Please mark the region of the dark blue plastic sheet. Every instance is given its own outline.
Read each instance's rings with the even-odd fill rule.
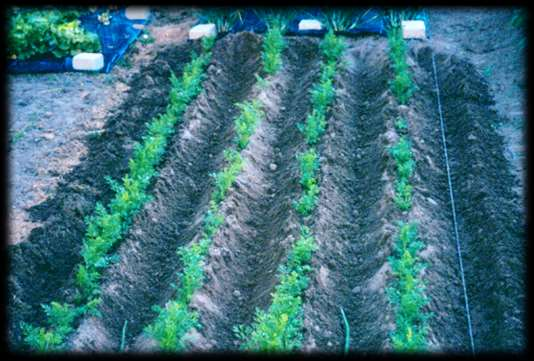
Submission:
[[[80,18],[83,26],[88,30],[97,33],[99,37],[101,45],[101,51],[104,57],[104,65],[103,72],[109,72],[118,59],[124,54],[131,43],[136,40],[142,30],[133,28],[133,24],[146,24],[147,20],[131,20],[126,17],[124,8],[116,11],[110,12],[111,18],[109,25],[104,25],[98,21],[98,15],[106,10],[100,9],[94,13],[88,13]]]
[[[357,24],[355,27],[349,30],[336,32],[337,34],[351,37],[356,36],[363,34],[368,34],[375,33],[381,35],[386,35],[386,27],[383,14],[377,10],[371,9],[366,9],[368,10],[363,10],[353,16],[352,21]]]
[[[86,30],[94,32],[98,35],[104,60],[104,66],[101,72],[109,73],[114,65],[126,51],[130,44],[137,39],[142,30],[133,28],[133,24],[146,24],[148,20],[131,20],[126,17],[124,8],[108,12],[111,16],[110,25],[104,25],[98,21],[98,16],[109,9],[102,7],[93,12],[89,12],[80,17],[81,24]],[[67,57],[62,59],[50,59],[21,61],[15,60],[9,62],[8,67],[8,71],[14,73],[64,72],[67,71],[75,71],[72,67],[72,57]]]
[[[261,19],[256,13],[256,12],[250,9],[246,9],[243,14],[242,19],[238,19],[230,29],[230,32],[234,33],[244,31],[259,33],[263,33],[267,30],[267,26],[264,20]]]

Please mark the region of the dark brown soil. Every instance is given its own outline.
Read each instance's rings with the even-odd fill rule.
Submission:
[[[489,92],[487,81],[476,72],[473,65],[455,56],[438,52],[436,60],[445,121],[453,187],[458,216],[458,224],[474,333],[475,349],[482,351],[517,351],[525,348],[525,331],[523,322],[525,311],[525,264],[524,260],[525,232],[521,199],[513,190],[516,180],[510,171],[509,165],[503,154],[504,146],[502,137],[491,125],[501,120],[492,106],[494,101]],[[417,53],[417,60],[420,66],[430,74],[430,48],[422,47]]]
[[[390,351],[389,333],[394,329],[394,315],[385,293],[392,274],[388,264],[397,230],[396,220],[413,220],[418,223],[419,237],[425,245],[420,255],[427,268],[421,273],[430,302],[429,345],[432,351],[469,352],[469,342],[466,319],[431,60],[432,51],[436,57],[463,261],[477,352],[525,349],[525,223],[519,182],[504,155],[506,144],[494,125],[504,122],[495,108],[492,88],[468,58],[430,41],[409,41],[408,61],[418,88],[407,106],[399,106],[388,89],[391,76],[386,38],[372,36],[348,40],[344,67],[335,78],[336,97],[321,144],[320,196],[316,213],[304,222],[311,226],[319,248],[313,256],[309,287],[304,296],[304,350],[342,352],[345,334],[340,308],[344,309],[350,325],[350,349],[361,353]],[[258,97],[265,105],[266,119],[260,123],[243,154],[245,166],[222,205],[225,222],[216,235],[206,262],[206,282],[193,298],[192,306],[199,311],[202,328],[192,333],[192,350],[237,350],[238,344],[232,326],[252,323],[255,309],[269,307],[278,269],[299,234],[299,222],[291,203],[300,195],[298,162],[295,157],[304,147],[304,141],[296,126],[310,109],[309,89],[319,74],[318,38],[287,38],[283,69],[261,90],[253,76],[261,68],[261,36],[248,33],[225,36],[217,42],[201,95],[190,105],[171,143],[150,192],[155,196],[135,218],[130,231],[116,251],[121,260],[104,272],[102,318],[84,318],[70,341],[70,349],[117,351],[124,321],[128,320],[126,349],[135,351],[151,349],[141,331],[156,317],[150,306],[163,305],[172,297],[181,265],[175,249],[198,240],[212,185],[209,174],[222,168],[222,150],[232,144],[235,102]],[[21,348],[20,320],[42,325],[44,319],[39,303],[68,299],[73,289],[72,277],[85,231],[84,217],[91,214],[97,200],[107,204],[113,194],[104,180],[105,174],[119,180],[124,174],[135,143],[141,139],[147,122],[166,107],[170,69],[179,74],[191,53],[191,44],[174,45],[161,46],[155,61],[130,80],[130,94],[109,118],[101,135],[87,139],[88,154],[59,185],[57,195],[31,210],[32,219],[44,224],[32,231],[29,241],[10,247],[8,334],[12,348]],[[393,123],[400,114],[406,116],[416,164],[413,205],[409,212],[401,213],[393,202],[396,167],[387,149],[399,139]]]
[[[247,98],[255,81],[254,74],[260,67],[260,38],[246,32],[226,37],[216,44],[213,54],[214,61],[207,70],[207,79],[203,84],[204,91],[189,107],[183,119],[183,127],[174,137],[166,153],[168,158],[161,168],[158,179],[154,186],[153,192],[155,199],[147,204],[142,212],[135,218],[131,231],[118,251],[121,261],[106,272],[103,284],[103,301],[99,309],[104,317],[87,319],[73,339],[75,349],[118,350],[123,323],[128,319],[127,340],[139,333],[156,315],[150,308],[156,304],[163,304],[174,294],[170,284],[174,281],[180,264],[176,251],[179,246],[190,243],[193,238],[200,235],[203,214],[207,209],[212,182],[209,174],[220,169],[222,162],[222,151],[233,143],[233,120],[238,110],[235,104]]]
[[[130,83],[131,91],[121,105],[117,107],[108,120],[102,133],[87,139],[88,153],[58,186],[55,196],[30,209],[32,220],[42,222],[42,226],[32,230],[28,241],[15,245],[9,249],[10,267],[11,272],[8,279],[9,295],[9,337],[13,345],[19,345],[21,341],[19,325],[20,320],[31,320],[35,323],[41,323],[44,317],[40,304],[64,298],[63,287],[72,280],[71,275],[76,264],[82,260],[79,254],[86,227],[84,218],[92,214],[96,201],[106,204],[114,194],[104,180],[104,176],[108,175],[115,179],[120,179],[127,171],[128,159],[132,156],[134,142],[140,141],[145,129],[145,125],[153,116],[164,111],[170,84],[169,79],[171,69],[179,74],[183,66],[190,58],[191,48],[190,44],[181,44],[162,48],[153,63],[143,69]]]
[[[345,334],[339,307],[343,307],[350,325],[352,350],[378,352],[389,349],[388,331],[392,329],[392,313],[383,292],[391,275],[385,258],[390,255],[396,231],[394,221],[398,219],[416,220],[419,226],[419,237],[427,246],[420,254],[428,268],[422,274],[430,301],[427,311],[433,313],[430,323],[430,348],[435,350],[469,352],[469,344],[462,286],[459,270],[436,101],[430,64],[430,47],[415,45],[417,62],[410,60],[419,90],[406,107],[391,104],[387,83],[389,72],[383,57],[383,42],[366,39],[351,44],[348,54],[349,71],[338,78],[337,104],[329,123],[329,136],[325,142],[324,157],[335,161],[322,163],[321,195],[314,230],[320,247],[313,260],[314,278],[306,294],[305,315],[305,349],[342,352]],[[524,347],[523,330],[524,248],[519,199],[513,191],[514,180],[504,159],[502,138],[490,125],[497,121],[498,116],[489,106],[492,102],[487,85],[470,64],[451,55],[437,54],[438,66],[441,70],[442,94],[459,224],[476,349],[480,351],[517,350]],[[417,168],[413,179],[414,199],[412,210],[405,216],[392,209],[392,179],[395,169],[385,150],[394,143],[393,120],[401,114],[408,118]]]
[[[392,163],[388,158],[386,146],[393,141],[387,125],[392,106],[387,95],[390,72],[387,67],[387,40],[382,38],[366,38],[351,42],[346,54],[347,67],[339,73],[335,86],[337,94],[322,152],[324,160],[321,164],[321,190],[315,224],[313,230],[319,247],[312,260],[313,271],[304,307],[305,349],[338,352],[342,351],[345,337],[343,323],[339,307],[343,307],[351,328],[351,349],[362,351],[383,348],[387,340],[387,332],[391,327],[391,314],[384,291],[385,272],[387,268],[386,258],[392,243],[393,222],[396,218],[394,206],[391,201]]]
[[[193,307],[199,309],[202,328],[194,344],[195,349],[230,350],[238,348],[238,342],[231,328],[236,324],[251,324],[256,307],[266,309],[271,301],[271,294],[277,282],[276,273],[280,264],[286,256],[289,248],[299,235],[298,219],[291,205],[292,201],[297,198],[300,192],[298,166],[295,155],[305,145],[296,123],[304,121],[310,105],[308,92],[318,74],[318,39],[289,38],[283,61],[283,67],[275,77],[271,78],[269,87],[261,91],[257,98],[265,105],[266,117],[258,126],[243,154],[246,165],[223,204],[222,208],[226,221],[215,237],[211,252],[206,263],[207,282],[193,297]]]

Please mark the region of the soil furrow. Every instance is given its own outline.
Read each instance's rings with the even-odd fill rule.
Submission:
[[[448,352],[469,352],[469,344],[466,315],[454,233],[445,162],[442,145],[439,119],[434,88],[433,74],[421,69],[414,60],[414,51],[407,53],[414,81],[418,88],[410,102],[409,107],[400,107],[400,115],[407,119],[414,157],[416,161],[415,173],[413,177],[413,203],[409,218],[417,222],[419,238],[425,246],[419,255],[426,267],[421,276],[426,287],[424,292],[430,302],[424,311],[433,313],[429,320],[428,348],[433,351]]]
[[[270,295],[277,281],[275,275],[291,244],[299,234],[298,221],[291,204],[300,191],[298,180],[298,167],[294,156],[303,145],[296,124],[305,120],[304,116],[310,107],[309,90],[318,73],[318,40],[309,38],[287,38],[288,43],[283,58],[283,68],[273,78],[268,88],[260,92],[259,99],[264,104],[265,118],[258,126],[243,154],[245,166],[223,204],[221,210],[225,216],[225,222],[217,234],[206,262],[206,284],[193,296],[192,307],[199,310],[202,327],[192,346],[196,349],[208,349],[227,350],[237,348],[237,341],[232,330],[234,325],[252,323],[255,307],[266,308],[270,302]]]
[[[129,159],[133,153],[133,143],[140,140],[145,131],[145,125],[154,116],[164,111],[170,86],[169,76],[172,69],[179,76],[184,65],[190,60],[192,45],[181,43],[167,46],[161,49],[151,64],[140,69],[129,84],[130,90],[125,100],[113,110],[102,133],[88,138],[87,143],[88,153],[72,171],[67,174],[59,184],[55,195],[44,202],[30,209],[31,219],[45,223],[32,231],[27,241],[9,248],[10,272],[8,279],[9,298],[8,312],[9,316],[8,331],[10,343],[14,348],[19,348],[22,342],[19,324],[22,319],[36,324],[44,322],[44,315],[40,304],[63,299],[71,281],[74,267],[82,259],[79,253],[86,228],[85,217],[92,214],[97,200],[105,204],[111,199],[113,193],[103,177],[108,175],[115,179],[121,178],[127,170]]]
[[[521,199],[512,191],[516,181],[510,173],[509,165],[503,154],[503,140],[493,127],[499,122],[487,84],[476,71],[473,65],[457,57],[437,53],[436,58],[446,130],[460,237],[473,326],[476,351],[517,351],[525,348],[525,340],[523,320],[524,306],[525,266],[523,256],[525,248],[525,221],[521,214]],[[417,61],[427,72],[431,73],[431,48],[423,48],[417,54]]]
[[[222,165],[222,151],[233,143],[233,118],[239,113],[235,103],[246,100],[255,82],[254,73],[259,70],[261,45],[260,37],[247,33],[227,36],[217,42],[213,51],[213,61],[207,71],[207,78],[203,83],[203,91],[189,107],[184,115],[182,128],[172,139],[164,162],[153,190],[154,200],[148,203],[134,220],[131,230],[117,253],[120,257],[120,262],[109,269],[104,275],[102,302],[100,308],[101,318],[88,317],[82,323],[72,341],[73,349],[118,350],[123,324],[127,319],[126,346],[133,336],[137,336],[156,314],[150,308],[156,304],[162,305],[171,297],[174,291],[170,284],[175,280],[177,267],[180,263],[176,251],[177,247],[190,243],[200,232],[204,213],[208,205],[211,182],[209,174],[218,170]]]
[[[321,191],[313,230],[318,246],[312,262],[313,271],[304,306],[305,349],[341,352],[344,344],[345,332],[339,307],[343,307],[351,329],[350,348],[360,351],[381,349],[386,341],[392,317],[384,291],[387,259],[392,242],[394,214],[395,210],[392,200],[392,165],[388,165],[387,146],[390,142],[387,130],[388,113],[392,107],[387,96],[389,75],[387,53],[387,41],[378,37],[347,42],[351,45],[346,51],[347,68],[341,71],[336,80],[336,100],[321,153],[324,158],[321,163]]]

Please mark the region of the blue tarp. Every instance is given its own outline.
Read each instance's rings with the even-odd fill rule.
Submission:
[[[131,43],[136,40],[142,30],[133,28],[133,24],[146,24],[148,20],[131,20],[126,18],[124,8],[108,12],[111,16],[109,25],[105,25],[99,22],[98,16],[109,9],[102,7],[93,12],[89,12],[80,17],[81,24],[87,30],[96,33],[99,38],[104,59],[104,66],[102,72],[108,73],[116,62],[125,52]],[[9,62],[8,67],[8,72],[19,73],[52,72],[75,71],[72,67],[72,57],[67,57],[62,59],[50,59],[21,61],[15,60]]]
[[[263,33],[267,30],[267,26],[264,20],[263,20],[257,15],[255,11],[248,9],[244,11],[242,19],[238,19],[230,29],[230,32],[234,33],[244,31],[259,33]]]
[[[357,25],[350,29],[345,31],[340,31],[336,33],[347,36],[356,36],[361,34],[365,34],[374,33],[381,35],[386,35],[386,27],[383,15],[379,12],[373,9],[362,10],[359,14],[355,14],[352,19],[353,23]]]
[[[138,24],[146,24],[147,20],[130,20],[126,18],[124,9],[110,11],[111,18],[109,26],[98,22],[98,15],[109,9],[101,6],[97,11],[83,15],[80,18],[83,27],[89,31],[95,32],[99,37],[104,58],[104,67],[101,72],[109,72],[118,59],[123,55],[131,43],[136,40],[140,33],[141,29],[136,29],[131,25]],[[367,33],[386,34],[386,26],[383,14],[379,11],[370,8],[355,14],[352,19],[354,27],[349,30],[335,32],[338,34],[346,36],[356,36]],[[11,61],[8,65],[8,71],[17,73],[36,72],[57,72],[72,71],[72,58],[68,57],[64,59],[54,59],[30,61]],[[325,15],[318,7],[301,11],[289,21],[286,31],[286,35],[323,36],[327,31],[325,26],[320,30],[298,30],[298,23],[304,19],[316,19],[324,23]],[[240,19],[236,20],[230,27],[229,31],[233,33],[244,31],[263,33],[268,29],[264,20],[252,9],[246,9]],[[203,23],[207,21],[203,16],[197,24]]]

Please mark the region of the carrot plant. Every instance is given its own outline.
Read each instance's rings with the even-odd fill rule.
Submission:
[[[235,123],[236,137],[236,141],[239,151],[243,149],[247,146],[250,136],[253,134],[258,121],[263,116],[263,112],[261,108],[261,103],[256,100],[246,102],[237,104],[237,106],[241,111],[240,115],[236,118]]]
[[[275,289],[271,305],[267,311],[256,309],[254,322],[251,326],[238,325],[233,328],[235,334],[242,343],[240,348],[255,351],[270,351],[291,350],[300,347],[302,339],[301,329],[302,325],[302,293],[307,287],[309,281],[307,274],[311,269],[309,264],[313,252],[316,248],[315,240],[308,227],[302,225],[300,237],[293,247],[284,265],[280,266],[278,274],[279,282]]]
[[[311,148],[306,151],[298,155],[298,159],[300,163],[300,170],[301,174],[300,183],[304,188],[309,188],[316,183],[315,175],[319,167],[319,162],[318,155],[314,148]]]
[[[27,344],[33,349],[44,351],[60,349],[67,335],[72,331],[75,320],[86,313],[98,315],[97,306],[100,302],[100,281],[103,270],[119,258],[110,254],[128,230],[132,218],[151,197],[147,193],[149,185],[156,173],[156,169],[166,149],[168,141],[187,106],[200,91],[203,72],[211,58],[211,50],[214,43],[213,39],[203,38],[202,43],[203,54],[199,55],[194,54],[192,61],[185,66],[181,80],[172,73],[170,78],[171,86],[168,105],[165,113],[154,118],[147,126],[147,133],[143,138],[143,142],[135,146],[133,156],[129,161],[127,174],[122,178],[122,184],[108,177],[107,180],[115,195],[107,207],[98,202],[93,215],[86,218],[87,227],[81,250],[82,263],[77,266],[75,276],[76,292],[73,300],[74,304],[52,302],[50,306],[44,306],[48,327],[37,327],[23,323],[23,333]]]
[[[285,45],[285,41],[283,37],[282,32],[281,25],[277,22],[272,22],[267,24],[269,24],[269,28],[266,33],[263,45],[263,51],[262,56],[263,62],[263,66],[265,73],[269,74],[273,74],[277,72],[280,68],[282,63],[282,50]]]
[[[423,312],[423,308],[428,302],[424,292],[424,285],[417,275],[425,268],[419,261],[417,254],[423,247],[423,243],[417,239],[417,226],[413,223],[406,223],[400,222],[398,235],[393,254],[389,259],[395,279],[393,285],[386,290],[390,300],[395,309],[395,316],[396,328],[391,337],[394,349],[404,351],[423,350],[426,346],[426,335],[428,330],[427,321],[429,315]]]
[[[178,274],[179,285],[173,287],[176,291],[175,296],[162,307],[158,306],[152,308],[158,314],[153,322],[144,329],[146,334],[155,340],[161,349],[167,351],[180,351],[185,349],[190,329],[201,327],[198,321],[198,313],[188,307],[195,291],[200,288],[204,280],[204,260],[212,243],[213,237],[224,221],[224,217],[218,209],[244,165],[241,151],[247,147],[250,138],[254,133],[257,125],[265,116],[261,103],[257,99],[236,104],[240,111],[234,122],[235,136],[234,140],[235,148],[229,148],[224,151],[225,166],[222,170],[211,175],[215,182],[215,187],[210,196],[209,208],[204,217],[204,222],[201,240],[179,248],[177,252],[183,267]],[[263,51],[263,70],[267,75],[275,73],[281,68],[281,53],[285,43],[278,38],[281,34],[272,33],[278,31],[271,27],[265,37]],[[266,80],[256,75],[258,85]]]
[[[303,134],[308,146],[314,146],[319,140],[326,128],[326,116],[335,95],[333,83],[335,73],[339,58],[344,50],[344,45],[341,39],[336,37],[331,29],[327,34],[321,43],[320,48],[322,52],[323,59],[321,75],[319,81],[313,85],[310,93],[311,97],[312,109],[307,116],[304,124],[300,123],[297,126],[299,130]],[[303,193],[299,200],[293,202],[294,207],[299,214],[305,216],[310,215],[315,208],[317,199],[320,191],[315,178],[307,180],[303,187]]]
[[[415,90],[415,86],[410,75],[407,63],[406,64],[405,43],[400,28],[395,27],[390,30],[389,38],[390,57],[394,73],[394,78],[390,84],[393,92],[395,96],[401,104],[406,104],[413,94]]]
[[[424,293],[424,285],[419,276],[424,267],[418,257],[418,252],[423,248],[423,244],[417,237],[417,228],[415,223],[399,221],[398,234],[392,255],[387,259],[391,266],[393,278],[391,286],[386,289],[390,302],[393,306],[395,317],[395,329],[391,335],[391,341],[394,349],[400,351],[420,351],[426,349],[426,339],[428,330],[427,319],[431,316],[423,311],[428,301]],[[408,211],[412,206],[412,196],[413,188],[409,181],[415,170],[416,163],[414,159],[408,134],[408,124],[406,118],[400,117],[395,121],[395,130],[402,135],[395,144],[388,149],[396,164],[396,177],[394,202],[401,211]],[[394,78],[391,84],[393,93],[400,104],[405,104],[412,95],[415,87],[412,83],[406,62],[405,45],[399,27],[394,27],[389,34],[390,57],[394,73]]]
[[[240,340],[242,349],[256,351],[290,351],[300,347],[302,340],[302,325],[303,321],[302,300],[302,295],[308,284],[308,278],[307,273],[311,270],[310,261],[316,246],[313,235],[308,227],[301,225],[300,237],[292,247],[286,261],[279,268],[277,276],[279,281],[272,296],[272,302],[267,310],[256,309],[253,325],[237,325],[233,327],[236,337]],[[312,109],[304,125],[299,125],[300,130],[304,135],[308,149],[297,156],[300,168],[300,182],[303,193],[299,199],[293,203],[297,213],[303,216],[309,216],[315,207],[319,191],[317,175],[320,165],[319,156],[314,147],[325,130],[326,124],[326,114],[334,98],[335,92],[333,86],[333,81],[338,63],[344,48],[343,42],[330,31],[323,40],[320,47],[323,58],[321,78],[311,90]]]

